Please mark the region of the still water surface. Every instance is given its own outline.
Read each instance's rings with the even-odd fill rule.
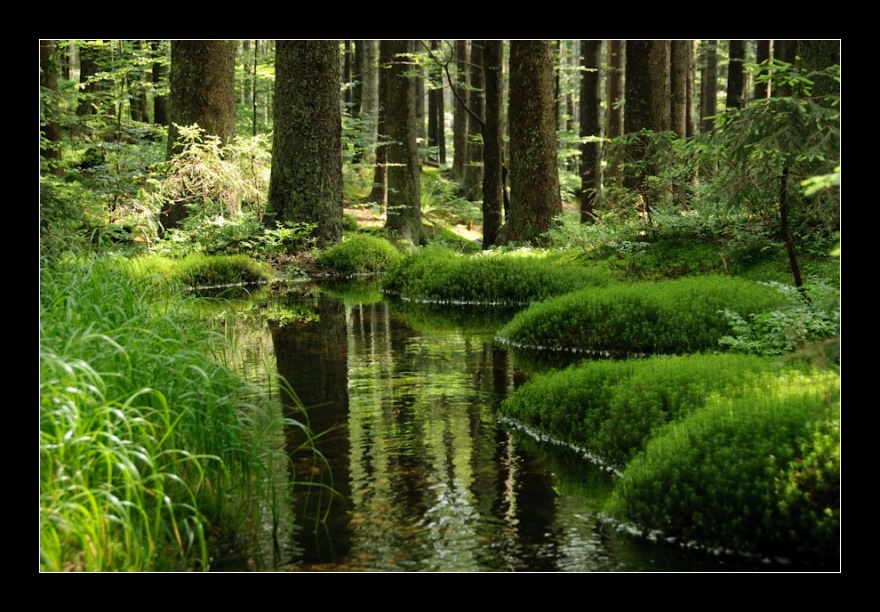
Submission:
[[[263,542],[214,561],[216,570],[361,571],[729,571],[772,568],[633,537],[603,522],[600,510],[616,478],[573,449],[537,439],[498,415],[498,404],[533,373],[564,364],[534,361],[534,357],[512,352],[492,342],[496,331],[513,313],[474,307],[432,307],[391,300],[358,285],[323,284],[264,304],[266,319],[251,325],[247,334],[252,368],[273,367],[289,381],[307,411],[311,430],[322,434],[318,444],[328,463],[315,463],[309,454],[295,452],[303,440],[294,427],[285,434],[298,480],[331,483],[337,494],[328,508],[325,489],[298,485],[288,506],[266,516]],[[286,402],[287,416],[303,419],[292,401]]]

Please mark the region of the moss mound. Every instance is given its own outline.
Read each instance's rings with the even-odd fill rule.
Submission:
[[[399,251],[387,240],[378,236],[366,235],[355,235],[346,237],[343,241],[324,251],[319,256],[316,263],[322,268],[341,276],[351,276],[384,273],[390,265],[401,257]]]
[[[635,359],[620,361],[589,361],[537,377],[519,388],[513,395],[502,403],[501,410],[511,417],[586,449],[602,462],[620,469],[641,450],[654,431],[670,421],[676,420],[702,406],[712,393],[722,393],[730,397],[740,396],[752,387],[759,374],[778,370],[777,359],[733,354],[716,354]]]
[[[839,564],[839,376],[830,372],[766,379],[747,396],[735,399],[716,398],[701,409],[658,432],[644,452],[627,466],[609,501],[608,510],[615,517],[680,540],[710,547],[784,558],[831,567]]]
[[[586,287],[604,286],[610,282],[607,273],[551,259],[544,252],[489,252],[476,255],[460,255],[443,248],[427,247],[406,256],[390,269],[382,283],[383,291],[411,300],[443,303],[524,304]]]
[[[747,314],[771,310],[783,303],[784,298],[771,288],[746,280],[720,276],[706,276],[651,283],[595,287],[568,294],[533,306],[520,313],[499,332],[499,341],[523,348],[619,354],[677,354],[699,352],[717,348],[719,339],[729,332],[729,324],[722,312],[725,308]]]

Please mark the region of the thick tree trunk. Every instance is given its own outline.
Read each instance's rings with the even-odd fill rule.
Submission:
[[[422,243],[422,224],[420,206],[420,172],[416,138],[415,81],[407,75],[414,68],[407,54],[414,50],[411,41],[383,41],[379,45],[388,49],[387,53],[383,52],[382,57],[391,57],[383,106],[386,110],[385,128],[390,142],[386,145],[387,163],[387,182],[388,186],[386,228],[397,231],[400,236],[414,244]]]
[[[197,124],[208,134],[220,137],[222,143],[226,143],[236,135],[235,105],[235,57],[238,41],[216,40],[182,40],[171,42],[170,99],[168,151],[169,159],[176,151],[177,129],[174,124],[185,126]]]
[[[502,231],[504,242],[541,243],[545,232],[550,228],[553,218],[562,213],[562,206],[558,174],[555,106],[553,100],[553,41],[520,41],[511,41],[510,62],[510,92],[509,107],[511,167],[511,215]]]
[[[341,240],[343,219],[339,48],[337,41],[278,40],[276,44],[276,64],[274,130],[272,165],[269,192],[269,208],[266,221],[317,223],[315,234],[319,247],[326,248]]]
[[[179,148],[176,142],[178,131],[176,125],[186,126],[197,124],[209,135],[218,136],[223,144],[234,138],[236,131],[235,108],[235,55],[238,45],[238,41],[210,40],[171,41],[169,129],[167,156],[170,160]],[[175,228],[185,217],[187,212],[183,203],[175,203],[163,212],[163,225],[165,229]]]

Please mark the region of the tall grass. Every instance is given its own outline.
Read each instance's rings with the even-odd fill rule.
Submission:
[[[242,510],[229,504],[245,503],[270,450],[262,446],[257,432],[243,424],[266,420],[260,405],[246,400],[252,391],[234,373],[209,357],[220,338],[209,331],[182,299],[157,292],[155,286],[135,281],[123,261],[64,259],[41,268],[40,327],[40,565],[44,570],[142,570],[207,568],[209,564],[209,533],[232,525]]]

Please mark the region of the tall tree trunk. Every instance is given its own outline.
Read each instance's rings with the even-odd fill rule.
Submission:
[[[714,129],[714,120],[710,118],[717,114],[717,81],[718,75],[717,40],[703,40],[701,47],[703,59],[701,89],[701,132],[706,133]]]
[[[363,147],[356,152],[354,162],[358,163],[365,160],[372,163],[376,160],[377,127],[379,114],[379,81],[378,58],[378,42],[374,40],[363,40],[363,52],[357,56],[361,77],[362,85],[360,115],[363,127]]]
[[[238,41],[214,40],[182,40],[171,42],[169,130],[167,155],[169,159],[180,149],[176,142],[178,131],[176,125],[186,126],[197,124],[209,135],[218,136],[223,144],[234,138],[236,130],[235,105],[235,57]],[[163,212],[163,225],[165,229],[175,228],[187,214],[185,206],[178,201]]]
[[[387,130],[387,98],[388,82],[391,77],[390,67],[393,62],[392,47],[378,40],[378,67],[377,74],[378,78],[377,121],[377,144],[375,159],[373,186],[367,201],[375,202],[384,208],[387,206],[387,149],[389,138]]]
[[[96,94],[106,88],[106,84],[96,78],[102,65],[106,63],[103,41],[84,42],[80,48],[80,68],[79,83],[80,97],[76,112],[77,116],[83,116],[97,114],[99,107],[99,103],[96,99]]]
[[[689,46],[689,66],[687,74],[687,121],[686,125],[688,137],[694,136],[696,129],[697,122],[696,115],[696,100],[697,96],[696,89],[696,41],[691,40]]]
[[[687,124],[688,116],[687,108],[688,104],[688,74],[691,67],[691,41],[683,40],[673,40],[671,44],[671,110],[671,129],[681,138],[688,136],[688,128]]]
[[[351,115],[360,119],[363,102],[363,86],[364,76],[362,70],[362,56],[365,51],[365,40],[354,40],[354,55],[352,73],[353,82],[352,87],[352,102]]]
[[[626,59],[625,93],[626,103],[624,123],[626,133],[631,134],[646,130],[660,132],[669,130],[671,114],[670,105],[670,41],[645,41],[627,40]],[[635,163],[638,170],[627,174],[624,178],[624,185],[641,195],[643,210],[649,226],[651,222],[652,198],[646,184],[646,178],[653,173],[653,161],[646,158],[647,141],[640,137],[629,146],[628,157]]]
[[[269,189],[269,209],[265,220],[269,223],[316,223],[315,235],[319,247],[326,248],[341,240],[343,215],[339,46],[337,41],[315,40],[279,40],[276,44],[276,62],[274,131],[271,177]]]
[[[453,128],[453,143],[454,149],[453,154],[452,177],[454,181],[461,183],[464,177],[466,164],[468,159],[468,129],[469,117],[465,105],[469,104],[468,87],[468,66],[470,59],[470,46],[468,40],[455,40],[456,76],[457,74],[455,89],[458,94],[455,98]]]
[[[782,61],[794,66],[796,59],[798,40],[773,40],[772,52],[774,59]],[[771,92],[773,96],[784,97],[794,95],[791,86],[787,84],[780,84]]]
[[[618,40],[608,40],[606,44],[607,75],[606,82],[606,113],[605,132],[606,138],[612,139],[623,135],[623,82],[625,53],[624,48],[624,41]]]
[[[168,126],[167,96],[156,94],[153,99],[153,122],[157,125],[161,125]],[[152,65],[152,80],[155,89],[164,87],[168,74],[168,70],[166,64],[160,61],[154,61]],[[154,58],[158,58],[162,52],[161,42],[157,40],[151,40],[150,44],[152,52]]]
[[[238,42],[226,40],[180,40],[171,42],[170,99],[170,120],[168,144],[168,158],[177,151],[176,139],[178,131],[174,124],[185,126],[197,124],[209,135],[218,136],[224,144],[236,136],[235,101],[235,58]]]
[[[445,163],[445,136],[443,126],[443,81],[439,66],[432,66],[428,73],[429,81],[428,104],[428,144],[430,151],[429,159],[440,164]],[[430,40],[431,51],[436,54],[440,49],[440,40]]]
[[[461,192],[466,199],[476,201],[482,198],[481,192],[483,175],[483,149],[481,133],[482,129],[481,123],[484,117],[483,64],[483,40],[473,40],[471,44],[469,75],[470,90],[469,95],[469,105],[472,112],[480,121],[475,120],[473,116],[469,117],[468,130],[468,162],[465,169]]]
[[[606,50],[605,55],[606,81],[605,86],[605,140],[612,140],[623,135],[624,106],[623,91],[625,52],[625,41],[617,40],[606,40],[605,45]],[[604,184],[613,183],[619,184],[624,180],[619,165],[615,160],[609,159],[608,164],[604,171]]]
[[[504,242],[542,243],[544,239],[542,235],[550,228],[553,218],[562,212],[557,160],[556,117],[554,113],[553,92],[553,42],[539,40],[525,41],[515,40],[510,43],[510,77],[509,122],[511,162],[511,214],[502,230]]]
[[[740,109],[744,107],[745,83],[745,76],[743,64],[745,60],[745,40],[729,40],[729,59],[727,81],[727,91],[726,108],[733,109]]]
[[[486,40],[484,48],[483,58],[485,97],[485,123],[483,131],[483,162],[484,166],[482,195],[483,199],[483,250],[495,244],[502,222],[503,198],[504,191],[503,178],[502,80],[503,74],[503,40]]]
[[[757,40],[756,59],[756,63],[759,65],[771,58],[771,40]],[[770,96],[770,82],[758,82],[758,77],[762,74],[766,72],[766,68],[757,70],[755,76],[756,80],[754,96],[756,100],[766,98]]]
[[[61,156],[60,144],[61,138],[60,124],[58,120],[59,113],[58,102],[58,86],[57,82],[58,66],[55,40],[40,40],[40,66],[41,104],[41,128],[46,141],[41,143],[40,154],[47,162],[47,168],[51,174],[59,175],[61,170],[60,164]]]
[[[600,82],[599,72],[601,57],[601,40],[581,40],[581,60],[582,64],[580,102],[580,126],[581,146],[580,169],[581,187],[579,196],[580,208],[580,219],[582,223],[591,223],[595,218],[595,212],[601,203],[600,146],[601,129],[600,122],[601,109],[599,96]]]
[[[414,51],[412,41],[400,40],[382,40],[379,47],[387,48],[387,52],[381,52],[381,57],[391,57],[383,106],[385,110],[385,127],[389,140],[386,149],[388,167],[386,171],[388,184],[386,228],[394,230],[404,239],[414,244],[422,243],[422,225],[420,205],[420,183],[415,114],[415,81],[407,75],[414,68],[408,55]]]
[[[343,102],[347,111],[352,117],[357,117],[353,110],[353,52],[351,40],[344,40],[344,63],[341,77],[344,88],[344,92]]]

